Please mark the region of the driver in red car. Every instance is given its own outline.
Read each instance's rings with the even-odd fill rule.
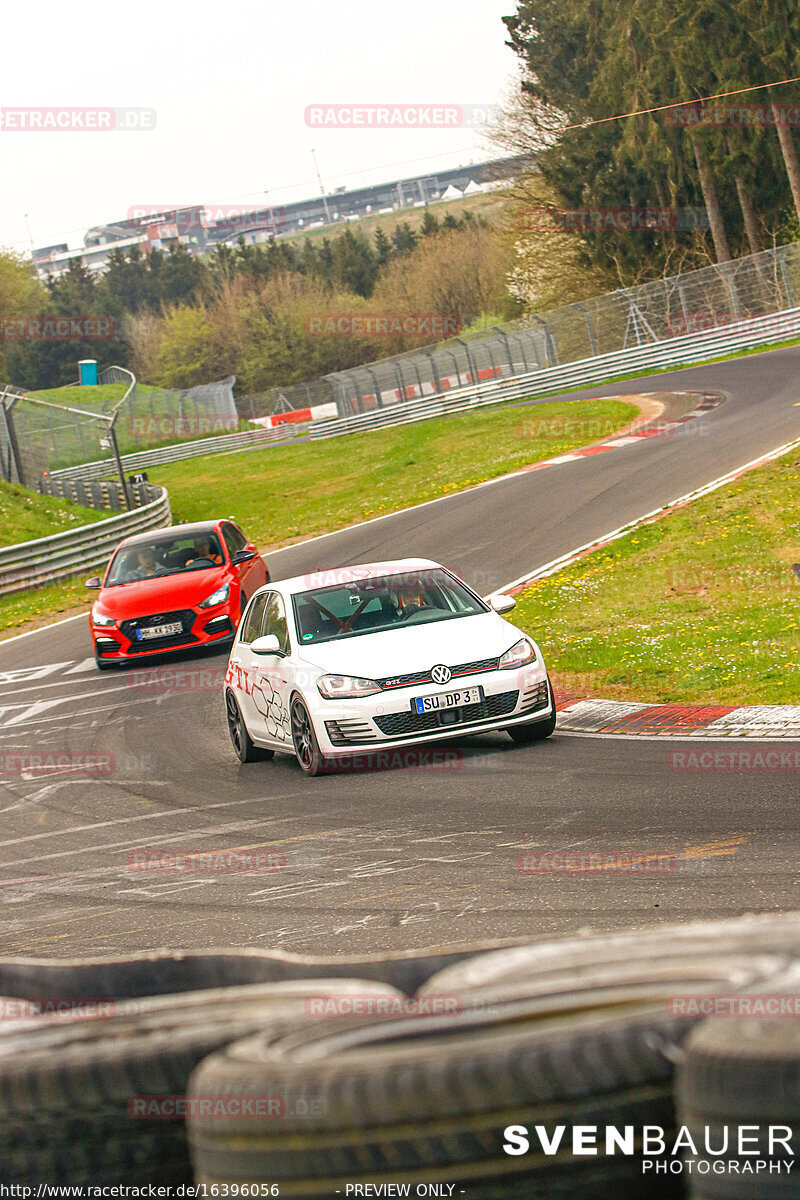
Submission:
[[[196,540],[195,545],[195,552],[191,557],[187,559],[186,566],[190,565],[200,559],[208,559],[213,565],[222,566],[224,561],[215,544],[212,548],[212,543],[208,537],[204,537]]]

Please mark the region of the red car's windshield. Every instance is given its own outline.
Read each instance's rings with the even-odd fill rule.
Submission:
[[[117,586],[159,576],[170,575],[223,565],[225,561],[217,535],[212,532],[207,534],[175,536],[167,538],[159,538],[118,549],[112,561],[104,586]]]

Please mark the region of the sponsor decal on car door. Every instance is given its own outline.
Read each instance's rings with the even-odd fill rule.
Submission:
[[[284,603],[278,592],[267,593],[268,598],[262,628],[262,636],[273,635],[277,637],[281,648],[280,653],[272,655],[251,655],[254,678],[252,701],[260,719],[256,719],[251,731],[257,736],[262,736],[265,729],[267,737],[281,744],[288,744],[291,740],[289,705],[290,684],[289,675],[289,658],[290,648]]]

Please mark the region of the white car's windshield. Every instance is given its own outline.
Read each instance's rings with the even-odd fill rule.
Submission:
[[[202,534],[175,536],[120,547],[112,561],[105,586],[115,586],[150,578],[223,565],[224,559],[217,535],[212,532]]]
[[[411,625],[441,621],[487,612],[489,607],[444,569],[429,569],[367,579],[314,589],[293,595],[295,619],[301,644],[315,643],[385,631]]]

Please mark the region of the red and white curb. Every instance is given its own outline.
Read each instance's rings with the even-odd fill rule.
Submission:
[[[618,448],[634,444],[649,438],[663,438],[675,436],[683,425],[715,409],[723,400],[723,396],[717,393],[670,393],[676,395],[702,395],[701,403],[686,415],[667,422],[652,424],[642,430],[624,433],[606,441],[577,449],[566,454],[521,468],[516,474],[529,472],[595,455]],[[626,400],[626,396],[608,397],[617,400]],[[646,393],[637,393],[629,398],[649,395]]]
[[[654,704],[561,696],[556,690],[557,727],[560,731],[580,733],[635,735],[661,735],[707,739],[732,737],[800,739],[800,705],[744,706],[689,704]]]

